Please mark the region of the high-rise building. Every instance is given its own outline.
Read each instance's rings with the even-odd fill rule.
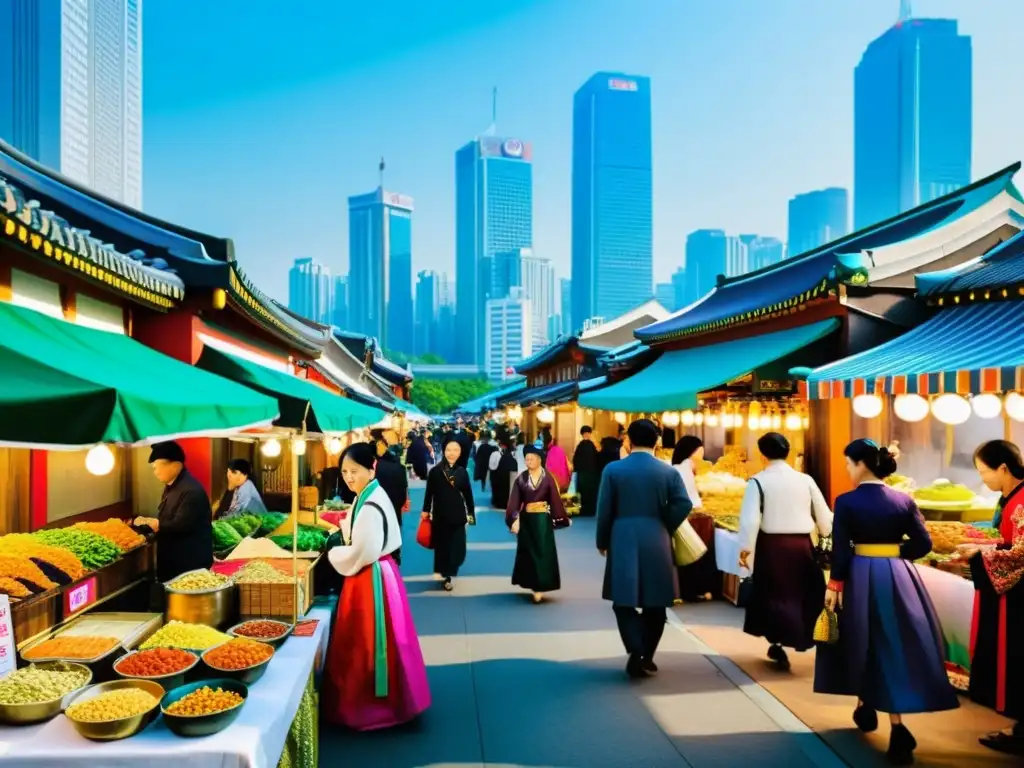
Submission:
[[[675,286],[670,282],[664,283],[657,283],[655,286],[654,297],[657,302],[670,311],[676,310],[675,303]]]
[[[741,236],[741,239],[748,238],[744,240],[746,251],[747,271],[759,270],[780,263],[785,257],[785,245],[778,239],[773,237],[754,235],[752,236]]]
[[[532,355],[532,312],[531,303],[521,288],[513,288],[507,298],[499,299],[488,299],[485,304],[486,336],[484,368],[488,379],[495,381],[501,381],[509,377],[509,372],[516,364]]]
[[[347,330],[349,317],[348,308],[348,280],[347,276],[334,276],[333,301],[333,308],[331,316],[331,323],[339,328]]]
[[[413,320],[411,249],[413,198],[378,188],[375,192],[349,197],[349,330],[377,338],[383,349],[411,353]]]
[[[688,301],[688,290],[686,277],[687,273],[684,267],[680,267],[671,275],[671,281],[673,288],[673,305],[676,311],[683,308],[691,301]]]
[[[550,319],[555,313],[554,274],[550,260],[536,255],[532,248],[521,248],[495,254],[492,261],[491,298],[506,298],[514,288],[522,288],[524,297],[530,300],[533,314],[532,331],[533,350],[539,350],[550,342]]]
[[[566,335],[571,335],[581,327],[575,326],[573,321],[572,300],[572,282],[570,278],[560,278],[559,282],[561,327],[561,334]]]
[[[686,243],[684,288],[681,305],[685,306],[699,299],[715,287],[719,275],[731,276],[742,272],[729,271],[746,267],[746,246],[740,238],[728,236],[723,230],[703,229],[688,234]]]
[[[438,347],[438,324],[441,307],[441,297],[442,291],[441,276],[433,271],[426,270],[418,273],[416,287],[414,341],[414,355],[421,356],[428,353],[439,354]]]
[[[903,9],[900,20],[868,45],[854,73],[854,229],[864,228],[969,184],[971,179],[972,119],[972,49],[970,37],[959,33],[956,20],[910,18],[908,7]]]
[[[446,274],[441,274],[440,282],[439,309],[437,327],[437,348],[434,352],[447,362],[457,359],[458,354],[455,329],[455,286]]]
[[[794,256],[804,253],[849,234],[848,191],[842,188],[827,188],[796,195],[788,202],[788,226],[787,245],[789,255]]]
[[[616,317],[650,299],[653,285],[652,150],[651,94],[650,78],[601,71],[590,78],[574,95],[573,120],[571,225],[572,229],[572,327],[581,328],[586,320],[597,316]]]
[[[3,0],[0,4],[0,136],[37,161],[106,196],[138,209],[142,208],[142,0]]]
[[[455,157],[456,218],[456,303],[459,347],[457,363],[480,363],[484,357],[486,342],[485,310],[492,283],[493,258],[496,254],[532,246],[533,228],[532,150],[530,145],[516,139],[483,136],[473,140],[458,150]]]
[[[290,310],[312,321],[325,324],[331,324],[334,304],[333,295],[334,284],[329,268],[312,258],[300,258],[295,260],[289,272],[288,306]]]

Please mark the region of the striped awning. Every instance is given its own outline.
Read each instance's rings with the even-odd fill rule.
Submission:
[[[928,395],[946,393],[974,394],[1024,389],[1024,348],[1018,340],[1024,324],[1024,301],[992,301],[946,309],[904,335],[877,347],[814,370],[808,378],[808,393],[811,399],[848,398],[863,394],[913,394]]]

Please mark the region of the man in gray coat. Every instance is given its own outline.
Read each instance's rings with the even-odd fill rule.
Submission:
[[[631,423],[627,432],[632,448],[630,455],[608,466],[602,475],[597,504],[597,549],[607,558],[602,598],[612,601],[620,634],[629,657],[625,672],[632,678],[647,677],[658,672],[653,658],[661,639],[666,621],[666,612],[678,595],[678,578],[671,545],[671,534],[686,518],[693,508],[679,473],[653,455],[660,434],[655,424],[646,418]]]

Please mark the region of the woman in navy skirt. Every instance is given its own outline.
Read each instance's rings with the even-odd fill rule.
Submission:
[[[839,610],[839,638],[836,644],[819,646],[816,657],[814,690],[818,693],[858,696],[853,722],[865,733],[878,729],[878,711],[890,714],[891,730],[888,757],[896,765],[912,765],[916,741],[902,722],[902,715],[950,710],[959,707],[958,698],[947,677],[941,628],[933,606],[912,561],[929,553],[932,541],[912,497],[889,488],[881,480],[897,471],[895,456],[869,440],[860,439],[846,446],[847,467],[856,489],[837,498],[834,512],[832,572],[826,595],[826,607]]]

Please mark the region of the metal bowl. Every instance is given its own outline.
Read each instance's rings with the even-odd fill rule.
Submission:
[[[80,669],[88,674],[88,678],[82,686],[59,697],[48,701],[22,704],[0,704],[0,722],[17,725],[38,723],[51,719],[62,712],[65,707],[80,691],[89,686],[92,681],[92,673],[88,666],[79,663],[61,662],[49,662],[33,665],[44,669],[59,665]]]
[[[186,651],[194,656],[194,660],[188,666],[176,672],[158,676],[152,676],[130,675],[119,671],[117,667],[125,660],[144,651],[135,650],[118,659],[113,666],[113,670],[120,678],[129,679],[149,680],[157,682],[167,691],[185,684],[186,676],[200,661],[200,653],[195,651]]]
[[[280,647],[291,634],[294,627],[293,625],[279,620],[266,618],[261,618],[257,619],[249,619],[239,623],[227,630],[227,632],[230,636],[254,640],[260,642],[270,645],[276,649]],[[282,631],[280,635],[273,638],[258,638],[240,634],[237,630],[244,625],[256,621],[267,622],[280,625]]]
[[[225,729],[236,719],[247,699],[248,687],[237,679],[219,678],[195,682],[180,686],[168,692],[161,705],[161,711],[167,727],[175,734],[186,737],[197,737],[211,735]],[[243,701],[230,709],[204,715],[189,716],[169,714],[166,710],[171,705],[190,693],[203,687],[220,688],[238,693],[243,697]]]
[[[232,623],[237,613],[237,602],[234,582],[229,581],[219,587],[201,592],[187,592],[171,588],[168,583],[164,585],[166,596],[165,617],[167,621],[177,620],[186,623],[207,625],[219,629]],[[178,578],[188,574],[181,574]]]
[[[104,693],[114,690],[139,688],[152,694],[156,699],[156,703],[146,712],[117,720],[96,722],[79,721],[67,716],[78,733],[88,739],[100,741],[109,741],[127,738],[141,731],[151,723],[159,713],[159,704],[166,691],[159,683],[142,679],[124,679],[93,685],[83,690],[68,702],[68,707],[90,700]]]
[[[240,681],[248,685],[251,685],[258,681],[265,673],[268,665],[273,658],[273,654],[266,660],[253,666],[236,670],[223,669],[209,663],[206,658],[209,652],[215,649],[210,649],[202,656],[204,664],[207,668],[221,677],[228,678]]]

